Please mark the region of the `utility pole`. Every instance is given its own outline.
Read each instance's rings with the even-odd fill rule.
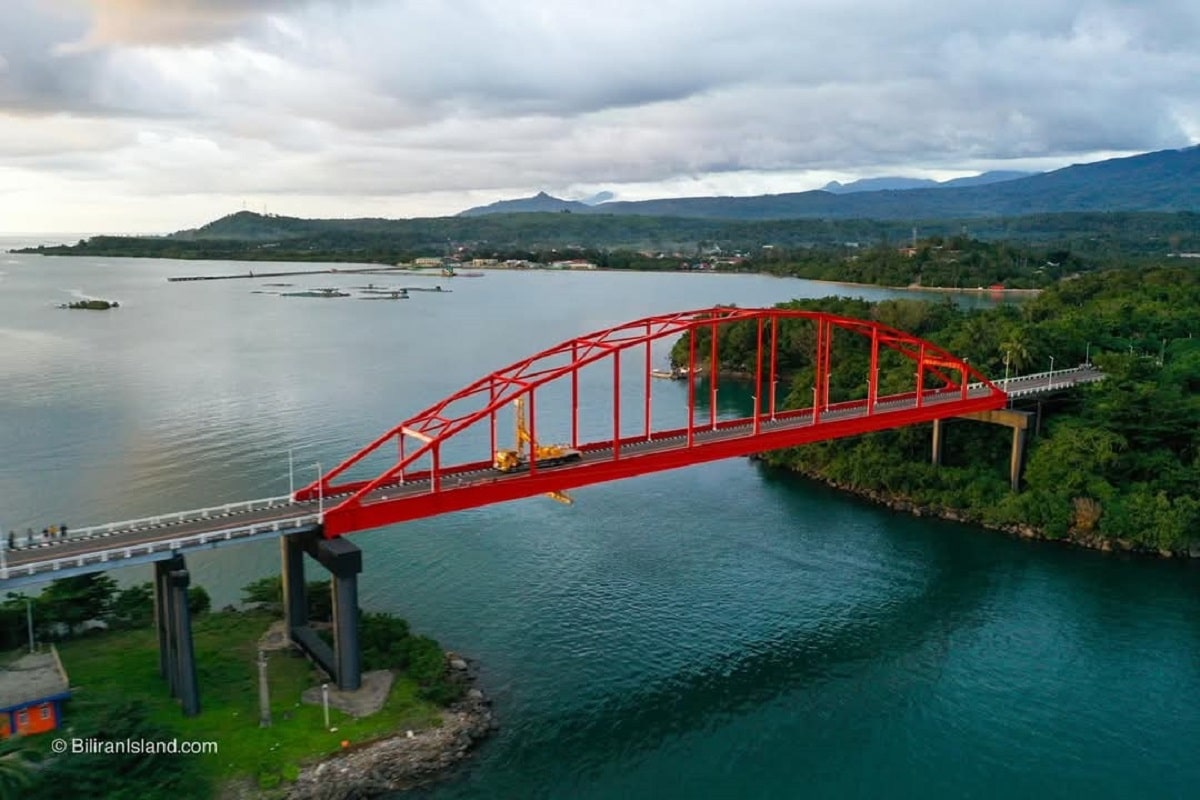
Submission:
[[[268,679],[267,678],[267,662],[265,651],[260,649],[258,653],[259,692],[260,710],[260,727],[264,728],[271,727],[272,723],[270,708]]]

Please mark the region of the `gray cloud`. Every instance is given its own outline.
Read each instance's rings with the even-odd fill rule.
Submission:
[[[604,4],[541,0],[448,0],[444,2],[253,0],[59,0],[13,0],[0,8],[0,114],[20,113],[25,121],[8,127],[8,142],[27,138],[38,144],[0,149],[0,167],[87,181],[110,180],[115,191],[156,196],[269,194],[336,198],[343,208],[356,197],[402,198],[570,189],[720,185],[747,192],[809,188],[784,182],[812,175],[983,169],[1013,164],[1080,161],[1101,154],[1184,146],[1200,139],[1200,5],[1191,0],[1030,0],[897,3],[892,0],[667,0],[657,3],[612,0]]]

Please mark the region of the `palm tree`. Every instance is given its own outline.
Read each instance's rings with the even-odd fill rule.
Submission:
[[[31,750],[20,736],[0,741],[0,800],[16,800],[22,796],[22,791],[32,785],[33,777],[29,762]]]
[[[1015,374],[1019,374],[1021,370],[1030,363],[1030,355],[1024,331],[1018,328],[1012,328],[1005,339],[1000,345],[1000,351],[1004,355],[1005,363],[1012,368]]]

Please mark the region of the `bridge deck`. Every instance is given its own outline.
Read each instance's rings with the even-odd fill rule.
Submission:
[[[176,553],[278,537],[283,534],[315,529],[322,523],[318,501],[295,502],[290,497],[277,497],[73,530],[70,536],[24,546],[20,535],[15,549],[6,549],[0,572],[0,590],[10,590],[21,585],[167,558]],[[881,398],[870,415],[864,399],[834,404],[822,410],[814,427],[811,408],[776,413],[773,419],[761,413],[758,419],[759,435],[754,436],[754,417],[718,421],[716,428],[696,426],[693,430],[694,445],[710,445],[737,440],[754,441],[789,431],[817,429],[871,417],[887,428],[889,416],[906,417],[917,406],[915,395],[911,394]],[[1105,375],[1092,368],[1082,368],[1014,378],[1008,382],[1010,399],[1048,394],[1103,379]],[[488,461],[443,469],[439,474],[440,496],[466,492],[481,485],[528,480],[528,473],[504,474],[492,470]],[[688,449],[686,428],[622,440],[618,457],[627,463],[641,457]],[[581,485],[571,479],[571,472],[614,461],[612,441],[584,444],[582,460],[543,471],[566,484]],[[365,501],[393,505],[408,498],[424,498],[432,494],[428,475],[378,488]],[[946,407],[948,417],[962,401],[959,390],[931,390],[924,393],[921,404],[935,416],[938,406]],[[992,392],[984,383],[968,386],[968,400],[988,400]],[[326,511],[337,503],[338,496],[323,498]]]

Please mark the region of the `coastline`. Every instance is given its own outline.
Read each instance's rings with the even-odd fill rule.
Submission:
[[[470,268],[484,272],[554,272],[653,273],[666,272],[676,274],[717,275],[753,275],[797,280],[837,287],[884,289],[894,291],[984,295],[1019,295],[1036,296],[1045,290],[1041,288],[950,287],[911,285],[904,286],[813,278],[762,271],[713,270],[705,271],[672,269],[664,270],[600,267],[589,269],[514,268],[490,265]],[[340,273],[358,273],[367,274],[379,271],[400,271],[412,268],[390,264],[317,259],[300,262],[289,259],[232,259],[257,264],[269,263],[348,264],[362,265],[348,269],[312,270],[307,272],[265,273],[257,276],[253,274],[220,277],[254,278],[287,275]],[[189,258],[132,254],[111,257],[138,258],[152,258],[169,261],[223,261],[227,259]],[[26,248],[6,251],[12,253],[77,257],[89,255],[85,253],[37,253]],[[181,277],[168,280],[189,280]]]
[[[397,730],[377,738],[344,746],[341,750],[316,759],[301,766],[295,780],[273,788],[261,788],[250,778],[233,779],[219,788],[217,796],[222,800],[342,800],[346,798],[370,798],[421,787],[445,779],[498,727],[491,709],[491,701],[477,685],[477,675],[473,665],[460,655],[447,651],[445,655],[447,668],[464,687],[464,697],[441,710],[439,724],[418,730]]]
[[[996,294],[1005,295],[1013,294],[1035,296],[1043,292],[1042,288],[1008,288],[994,289],[987,287],[954,287],[924,286],[912,284],[903,286],[810,278],[790,275],[778,275],[774,273],[757,272],[753,273],[717,273],[721,274],[753,274],[777,277],[784,279],[797,279],[825,285],[861,288],[887,289],[896,291],[927,292],[986,295]]]
[[[1000,532],[1016,538],[1053,543],[1108,553],[1124,553],[1166,559],[1200,558],[1200,548],[1180,551],[1148,547],[1129,540],[1111,538],[1072,529],[1063,537],[1051,537],[1044,530],[1028,524],[1000,524],[987,522],[965,510],[918,503],[908,498],[889,494],[883,491],[843,483],[824,477],[818,472],[763,465],[770,469],[778,469],[787,473],[825,486],[900,513],[906,513],[916,517],[930,517],[970,525],[983,530]],[[761,462],[761,455],[752,455],[751,460]]]
[[[354,746],[303,768],[295,782],[288,786],[282,795],[262,793],[259,798],[280,797],[286,800],[340,800],[347,797],[368,798],[411,789],[441,780],[472,753],[473,749],[495,729],[489,701],[480,690],[472,688],[465,699],[442,711],[440,726],[420,731],[400,731],[391,736]]]
[[[783,280],[797,280],[837,287],[882,289],[898,291],[985,295],[997,294],[1002,295],[1021,295],[1036,296],[1045,290],[1042,288],[1008,288],[994,289],[987,287],[956,287],[924,286],[912,284],[905,286],[812,278],[796,275],[788,275],[765,271],[713,270],[704,271],[672,269],[668,270],[652,270],[629,268],[598,267],[586,270],[569,270],[526,268],[520,269],[492,266],[472,267],[484,272],[492,271],[503,272],[523,271],[529,272],[619,273],[660,273],[706,275],[751,275],[776,278]]]

